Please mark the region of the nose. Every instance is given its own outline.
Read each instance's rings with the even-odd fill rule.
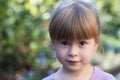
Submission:
[[[73,57],[77,57],[79,55],[78,48],[78,47],[74,45],[72,46],[71,47],[68,53],[68,56]]]

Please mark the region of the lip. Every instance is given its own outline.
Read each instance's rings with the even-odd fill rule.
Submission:
[[[76,61],[68,60],[67,62],[70,64],[74,65],[75,64],[79,63],[81,61]]]

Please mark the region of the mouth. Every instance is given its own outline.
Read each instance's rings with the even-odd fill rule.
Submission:
[[[74,65],[80,62],[81,61],[76,61],[68,60],[67,62],[70,64]]]

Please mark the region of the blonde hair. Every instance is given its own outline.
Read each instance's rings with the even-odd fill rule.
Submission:
[[[100,39],[99,40],[100,34],[100,24],[98,14],[96,9],[91,3],[85,2],[81,0],[70,0],[72,2],[69,2],[69,0],[67,1],[62,3],[54,10],[51,20],[49,27],[49,31],[51,40],[54,44],[55,41],[62,40],[66,40],[70,41],[79,40],[83,40],[87,39],[94,38],[97,43],[101,42],[99,41]]]

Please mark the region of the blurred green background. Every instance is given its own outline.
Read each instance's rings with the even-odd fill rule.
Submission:
[[[48,29],[50,18],[52,11],[56,6],[59,0],[0,0],[0,80],[40,80],[44,77],[54,72],[58,69],[60,65],[56,60],[54,56],[54,53],[50,45],[50,40],[48,32]],[[100,17],[101,24],[102,30],[102,41],[103,49],[105,49],[101,51],[105,54],[96,54],[92,62],[93,65],[98,66],[102,69],[108,72],[113,74],[117,79],[120,79],[120,27],[120,0],[91,0],[94,1],[98,10]],[[102,52],[97,52],[100,53]]]

